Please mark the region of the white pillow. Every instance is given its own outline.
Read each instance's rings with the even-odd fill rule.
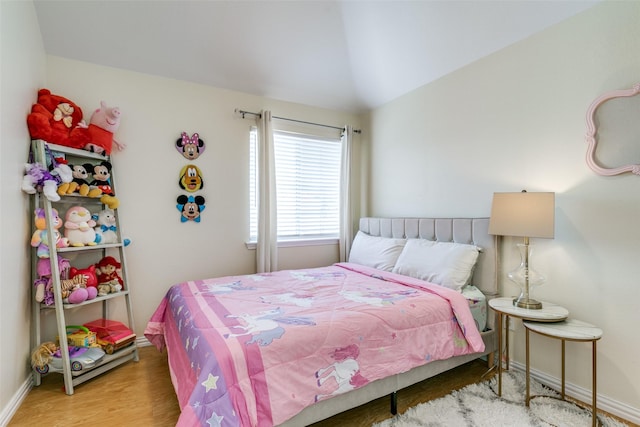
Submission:
[[[406,244],[392,271],[397,273],[423,280],[456,290],[460,290],[470,280],[479,252],[479,248],[473,245],[448,242],[438,242],[421,239],[409,239]]]
[[[404,247],[406,240],[372,236],[359,230],[352,244],[349,258],[349,262],[391,272],[398,258]]]

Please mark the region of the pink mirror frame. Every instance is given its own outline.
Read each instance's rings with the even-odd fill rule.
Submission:
[[[598,107],[606,101],[614,98],[627,97],[631,97],[640,93],[640,83],[636,83],[631,89],[623,90],[618,90],[606,93],[595,99],[589,108],[586,115],[587,127],[586,139],[588,146],[586,161],[589,167],[597,174],[607,176],[611,176],[621,174],[626,172],[630,172],[636,175],[640,175],[640,164],[631,164],[615,168],[604,168],[599,166],[595,158],[595,154],[597,143],[596,136],[595,113]]]

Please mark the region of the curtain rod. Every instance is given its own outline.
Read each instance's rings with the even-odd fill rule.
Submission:
[[[330,128],[340,130],[344,130],[344,128],[335,126],[316,123],[283,117],[273,116],[271,118],[282,120],[311,125]],[[257,113],[243,110],[235,108],[235,113],[240,114],[244,120],[246,114],[252,115],[257,117],[261,117],[261,113]],[[358,129],[352,132],[360,134],[362,130]]]

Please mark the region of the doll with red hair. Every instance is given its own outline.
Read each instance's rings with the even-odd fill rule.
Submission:
[[[98,296],[103,296],[108,294],[117,292],[124,289],[124,283],[120,275],[121,263],[111,256],[106,256],[100,260],[97,264],[95,264],[98,282]]]

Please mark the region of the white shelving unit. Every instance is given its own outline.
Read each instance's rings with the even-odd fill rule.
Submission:
[[[35,289],[32,284],[32,329],[31,340],[32,348],[38,347],[42,342],[42,317],[44,311],[55,310],[56,328],[62,356],[65,393],[72,396],[75,386],[130,360],[139,361],[136,342],[111,354],[105,354],[104,358],[92,368],[79,371],[72,371],[69,356],[69,347],[65,338],[68,314],[72,310],[82,310],[90,305],[101,304],[102,318],[109,319],[109,304],[124,298],[128,320],[128,327],[135,331],[130,290],[132,285],[127,276],[124,242],[116,208],[117,243],[101,244],[91,246],[56,248],[56,239],[52,221],[52,208],[57,209],[61,218],[69,207],[80,204],[95,214],[105,207],[98,198],[85,197],[76,193],[60,197],[61,201],[51,202],[42,193],[38,192],[31,197],[31,215],[38,208],[43,208],[45,212],[53,289],[55,303],[51,305],[37,302],[35,298]],[[74,256],[74,262],[86,262],[109,255],[119,259],[124,286],[123,290],[77,304],[63,304],[60,274],[58,266],[58,256]],[[110,161],[109,157],[82,150],[47,143],[41,140],[33,140],[32,147],[35,161],[47,166],[46,144],[52,152],[63,153],[71,164],[99,163],[105,160]],[[36,266],[38,259],[35,248],[32,248],[32,281],[37,278]],[[34,369],[34,385],[40,385],[42,375]],[[113,169],[110,178],[110,185],[116,195],[116,189]],[[86,318],[87,322],[96,319]],[[53,341],[55,338],[43,341]]]

